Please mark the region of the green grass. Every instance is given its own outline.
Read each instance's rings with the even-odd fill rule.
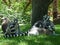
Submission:
[[[33,36],[23,36],[10,38],[4,38],[0,33],[0,45],[60,45],[60,36],[52,36],[50,35],[51,36],[45,35]],[[30,27],[30,25],[24,25],[26,26],[21,26],[21,30],[24,31],[29,29]],[[56,25],[55,27],[56,29],[56,33],[59,33],[60,35],[60,25]]]

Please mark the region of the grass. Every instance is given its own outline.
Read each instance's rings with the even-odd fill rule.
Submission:
[[[44,35],[34,36],[23,36],[10,38],[4,38],[0,33],[0,45],[60,45],[60,36],[53,36],[49,35],[48,37],[48,35]],[[30,27],[30,25],[24,25],[26,26],[21,26],[21,30],[24,31],[29,29]],[[56,29],[56,33],[59,33],[60,35],[60,25],[56,25],[55,27]]]

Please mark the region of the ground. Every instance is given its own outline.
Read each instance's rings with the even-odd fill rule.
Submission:
[[[57,36],[48,35],[50,36],[47,35],[43,35],[45,34],[42,35],[36,36],[23,36],[10,38],[5,38],[1,35],[3,34],[0,34],[0,45],[60,45],[60,36],[59,35]],[[60,25],[56,25],[55,27],[56,31],[56,33],[60,34]],[[29,29],[29,25],[24,25],[26,26],[21,26],[21,29],[24,31]],[[0,30],[1,30],[1,29],[0,28]]]

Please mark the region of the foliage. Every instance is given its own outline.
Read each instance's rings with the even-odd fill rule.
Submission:
[[[27,25],[24,25],[20,27],[21,31],[25,32],[26,31],[30,29],[31,25],[29,24],[31,19],[31,10],[32,6],[30,4],[29,6],[23,14],[23,12],[25,5],[26,7],[27,1],[28,0],[10,0],[11,2],[11,6],[10,7],[8,6],[10,5],[6,5],[3,1],[4,0],[0,0],[0,24],[1,22],[1,18],[4,17],[2,16],[7,17],[11,20],[14,20],[12,19],[17,18],[18,19],[20,24],[22,24],[23,22],[23,24],[27,23]],[[59,45],[60,43],[60,36],[50,36],[46,35],[32,36],[24,36],[18,37],[8,38],[4,38],[2,33],[1,35],[2,30],[0,28],[0,45]],[[60,34],[60,25],[56,25],[55,29],[56,27],[56,33]],[[59,11],[60,9],[60,0],[59,0],[58,7]],[[8,1],[9,0],[7,0],[7,4],[8,4]],[[52,7],[49,7],[50,10]]]
[[[58,10],[60,14],[60,0],[58,0]]]
[[[30,18],[31,10],[31,5],[29,6],[27,10],[26,10],[24,14],[23,13],[24,7],[26,6],[27,2],[26,0],[20,0],[20,2],[17,2],[14,0],[11,1],[11,6],[10,7],[3,2],[3,0],[0,0],[0,15],[4,15],[2,16],[7,17],[11,20],[13,20],[13,18],[17,18],[19,21],[19,23],[30,23],[30,20],[31,16]],[[8,4],[8,1],[7,2]]]

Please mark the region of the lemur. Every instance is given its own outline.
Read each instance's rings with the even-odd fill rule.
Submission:
[[[11,32],[14,32],[14,33],[12,33],[12,35],[6,35],[8,38],[9,36],[11,37],[13,35],[15,37],[15,36],[24,36],[25,35],[25,36],[29,36],[29,35],[40,35],[40,34],[54,34],[55,33],[55,28],[54,28],[54,25],[53,22],[52,22],[49,20],[49,16],[47,16],[46,15],[43,17],[43,20],[38,21],[31,27],[32,28],[25,32],[20,31],[20,27],[19,27],[18,20],[17,19],[14,19],[15,20],[8,25],[8,28],[6,30],[7,30],[7,32],[9,32],[11,34]],[[9,29],[10,31],[8,31]],[[14,31],[15,31],[15,32]],[[7,34],[8,34],[8,33]]]
[[[52,22],[48,19],[51,18],[47,15],[45,15],[44,17],[43,15],[43,20],[38,21],[34,24],[30,30],[29,32],[28,30],[28,35],[38,35],[44,33],[44,34],[53,35],[55,34],[55,30],[53,22]]]
[[[10,21],[9,20],[8,18],[4,17],[2,19],[2,26],[1,26],[3,33],[5,33],[8,25]]]

